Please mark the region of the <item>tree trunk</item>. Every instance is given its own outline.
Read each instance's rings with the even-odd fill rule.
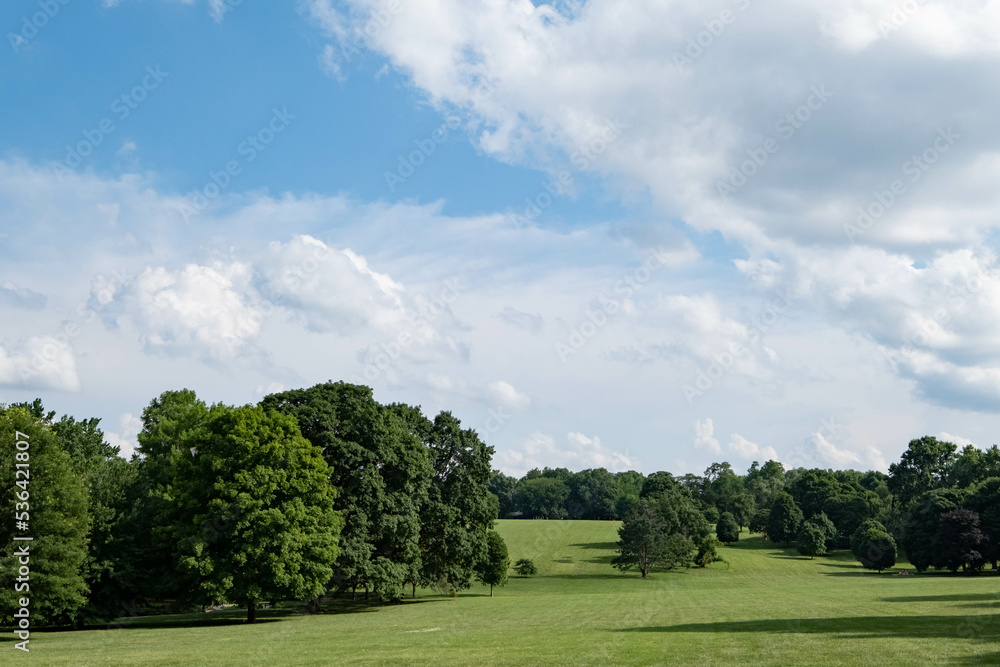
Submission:
[[[490,596],[493,597],[493,585],[491,584],[490,592]]]
[[[412,581],[412,599],[416,599],[416,583]]]
[[[256,601],[250,601],[247,606],[247,623],[251,624],[256,622]]]

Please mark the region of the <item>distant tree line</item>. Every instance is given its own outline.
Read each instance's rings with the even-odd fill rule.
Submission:
[[[956,445],[928,436],[911,441],[899,462],[890,465],[889,472],[795,468],[787,470],[778,461],[755,462],[741,475],[727,462],[713,463],[700,475],[675,476],[663,471],[645,475],[633,471],[613,473],[601,468],[572,472],[564,468],[535,469],[518,479],[493,470],[488,487],[499,500],[500,518],[553,519],[616,519],[624,521],[617,564],[648,572],[648,567],[706,564],[717,555],[714,544],[737,542],[743,527],[812,558],[837,549],[850,549],[864,567],[880,571],[892,567],[901,553],[921,572],[933,568],[946,571],[981,572],[987,564],[997,571],[1000,558],[1000,450],[996,445],[984,450],[969,445],[959,451]],[[714,535],[706,532],[705,524],[715,525]],[[690,512],[693,507],[706,524]]]
[[[5,547],[0,559],[0,612],[10,619],[18,597],[30,596],[33,624],[78,625],[151,611],[230,603],[245,606],[252,622],[260,603],[288,599],[306,600],[314,609],[321,594],[337,593],[391,602],[423,585],[453,592],[469,588],[474,577],[489,586],[505,584],[509,565],[503,540],[492,529],[499,509],[496,497],[488,491],[493,450],[448,411],[429,419],[416,406],[376,403],[369,388],[338,382],[269,395],[256,406],[207,405],[190,390],[164,392],[144,409],[136,456],[126,462],[105,440],[97,419],[78,420],[46,411],[40,400],[0,408],[0,543],[11,546],[13,535],[31,535],[30,590],[14,591],[18,565],[12,549]],[[18,440],[27,442],[31,478],[14,480]],[[10,520],[22,513],[22,527]]]

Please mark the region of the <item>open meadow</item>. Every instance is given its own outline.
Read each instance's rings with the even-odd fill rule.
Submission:
[[[477,585],[453,598],[418,590],[418,600],[380,607],[334,600],[315,616],[294,610],[262,611],[257,625],[244,625],[242,611],[122,620],[120,629],[32,633],[31,654],[14,656],[5,635],[2,664],[96,666],[131,665],[558,665],[669,664],[812,665],[997,664],[1000,660],[1000,579],[989,573],[974,577],[933,574],[898,576],[897,571],[911,569],[905,563],[882,575],[862,570],[846,551],[811,560],[745,533],[739,544],[720,550],[729,563],[715,563],[707,568],[653,573],[648,580],[611,569],[617,521],[498,521],[512,559],[532,558],[540,573],[531,578],[514,577],[490,599],[488,588]]]

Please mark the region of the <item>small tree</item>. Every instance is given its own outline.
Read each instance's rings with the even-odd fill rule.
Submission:
[[[716,529],[716,533],[719,540],[727,544],[738,541],[739,537],[740,529],[733,514],[729,512],[724,512],[720,517]]]
[[[618,556],[613,559],[612,566],[624,572],[634,567],[638,568],[642,578],[646,579],[651,567],[663,561],[666,556],[666,538],[663,521],[652,508],[647,500],[642,499],[625,520],[619,528]]]
[[[823,530],[825,535],[825,547],[822,553],[828,552],[835,544],[838,532],[834,523],[829,519],[825,513],[820,512],[810,517],[809,522],[817,526]]]
[[[717,549],[722,546],[721,542],[717,539],[710,536],[703,539],[698,546],[698,552],[694,563],[699,567],[703,568],[713,562],[728,562],[718,554]]]
[[[524,577],[536,575],[538,571],[532,560],[526,558],[522,558],[517,561],[514,566],[514,569],[517,574]]]
[[[866,520],[855,532],[851,539],[852,552],[865,568],[880,571],[891,567],[895,564],[897,555],[896,544],[891,534],[887,532],[882,524],[874,520]]]
[[[502,538],[496,531],[490,530],[487,534],[487,546],[486,555],[477,568],[477,579],[482,583],[490,586],[490,594],[493,598],[493,587],[506,585],[508,578],[508,571],[510,567],[510,562],[506,545]]]
[[[825,554],[825,545],[827,534],[823,527],[814,523],[808,521],[802,524],[797,539],[797,549],[800,554],[807,556],[811,559],[817,555]]]

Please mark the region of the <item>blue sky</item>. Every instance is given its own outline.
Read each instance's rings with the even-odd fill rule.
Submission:
[[[163,0],[34,0],[0,7],[6,49],[0,61],[0,314],[0,402],[42,398],[58,412],[101,417],[110,441],[130,451],[143,407],[163,390],[190,386],[208,401],[252,402],[271,391],[335,379],[366,379],[379,399],[450,410],[497,448],[496,465],[516,475],[535,465],[689,472],[726,459],[739,469],[771,457],[790,465],[884,469],[914,437],[930,434],[985,446],[992,444],[1000,397],[1000,274],[996,254],[1000,142],[992,77],[1000,44],[1000,18],[989,6],[957,8],[929,0],[907,14],[882,0],[852,6],[837,2],[645,0],[538,3],[512,0],[306,0],[284,3]]]

